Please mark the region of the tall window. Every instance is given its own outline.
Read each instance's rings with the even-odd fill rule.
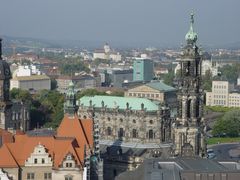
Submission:
[[[149,135],[149,139],[153,139],[154,137],[153,130],[149,130],[148,137]]]
[[[52,178],[52,174],[50,173],[44,173],[44,180],[51,180]]]
[[[112,132],[111,127],[107,127],[107,135],[112,135]]]
[[[35,174],[33,173],[27,173],[27,180],[34,180],[35,176]]]
[[[124,132],[123,128],[120,128],[118,134],[120,139],[121,138],[124,136]]]
[[[73,180],[73,176],[71,175],[66,175],[65,178],[65,180]]]
[[[137,138],[137,131],[138,130],[134,129],[132,131],[132,136],[133,138]]]

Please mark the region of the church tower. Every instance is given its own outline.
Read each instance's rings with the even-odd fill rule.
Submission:
[[[11,127],[12,127],[11,122],[11,109],[12,103],[9,97],[10,82],[11,76],[10,68],[8,64],[5,60],[2,59],[2,39],[0,39],[0,128],[8,130],[7,129]]]
[[[64,107],[64,114],[66,113],[70,116],[74,117],[75,112],[77,111],[76,100],[76,96],[74,88],[74,85],[72,81],[69,84],[68,89],[66,93]]]
[[[203,116],[203,92],[201,84],[202,83],[201,76],[201,52],[196,44],[198,36],[197,35],[193,28],[194,22],[194,17],[193,12],[191,15],[190,28],[188,32],[185,37],[186,45],[183,47],[180,59],[178,59],[181,67],[180,72],[180,76],[178,80],[179,91],[177,95],[178,97],[178,113],[177,118],[173,127],[173,137],[175,145],[175,154],[181,156],[204,156],[206,147],[205,143],[205,124]]]

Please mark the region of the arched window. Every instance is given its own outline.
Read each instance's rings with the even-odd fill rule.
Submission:
[[[153,139],[154,137],[153,130],[152,129],[150,130],[149,131],[148,135],[149,139]]]
[[[137,131],[138,130],[134,129],[132,131],[132,136],[133,138],[137,138]]]
[[[118,133],[118,137],[121,138],[124,136],[124,132],[123,128],[120,128]]]
[[[107,135],[112,135],[112,132],[111,127],[107,127]]]

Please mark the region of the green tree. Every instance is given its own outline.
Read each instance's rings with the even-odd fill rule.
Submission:
[[[203,84],[203,88],[204,90],[211,91],[212,85],[212,74],[210,70],[208,70],[204,73],[206,74],[202,77],[203,82],[202,80]]]
[[[109,95],[105,92],[99,91],[95,89],[85,89],[87,90],[79,91],[76,96],[77,98],[78,99],[79,99],[84,96],[88,96],[101,95]]]
[[[10,92],[10,97],[13,99],[22,100],[20,101],[26,102],[30,102],[32,101],[32,97],[30,93],[29,92],[29,91],[16,88],[13,88]]]
[[[219,69],[220,73],[221,71],[221,76],[231,83],[236,83],[237,79],[239,75],[240,69],[240,63],[236,63],[231,65],[226,65]]]
[[[236,109],[238,110],[233,110],[225,113],[223,117],[217,120],[213,127],[213,129],[212,134],[216,136],[224,133],[225,134],[228,136],[233,137],[239,136],[240,132],[240,110]]]
[[[172,86],[173,85],[173,81],[175,76],[174,75],[174,71],[169,71],[169,73],[168,74],[164,74],[163,78],[163,82],[168,85]]]

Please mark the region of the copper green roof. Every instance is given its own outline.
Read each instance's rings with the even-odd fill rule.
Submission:
[[[198,33],[194,32],[193,26],[194,22],[194,15],[192,12],[191,14],[190,29],[189,30],[185,37],[186,41],[189,43],[196,43],[197,39],[197,34]]]
[[[80,106],[89,107],[90,105],[90,101],[91,101],[93,106],[97,108],[101,108],[102,106],[102,102],[103,100],[104,104],[105,107],[110,109],[118,107],[119,109],[124,110],[126,109],[128,102],[130,110],[141,110],[141,106],[142,102],[144,105],[144,109],[147,111],[157,111],[159,108],[157,104],[148,99],[142,98],[127,97],[109,96],[99,96],[95,95],[97,96],[85,96],[79,99],[78,101],[78,105]]]
[[[146,84],[146,86],[147,86],[160,91],[162,92],[175,91],[176,89],[170,86],[169,86],[164,83],[160,81],[153,81],[151,82]]]

